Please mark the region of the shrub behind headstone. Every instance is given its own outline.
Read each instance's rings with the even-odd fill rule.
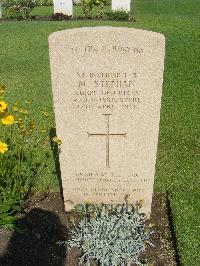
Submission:
[[[92,13],[95,7],[97,7],[97,15],[98,17],[102,17],[103,11],[103,7],[107,4],[107,0],[81,0],[81,2],[83,10],[84,16],[88,18],[92,18]]]
[[[17,19],[26,19],[28,18],[31,11],[35,6],[36,5],[34,0],[7,0],[5,4],[4,2],[4,15],[6,18]]]
[[[36,5],[39,6],[53,6],[53,0],[36,0]]]

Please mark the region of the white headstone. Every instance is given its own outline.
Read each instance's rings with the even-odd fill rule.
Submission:
[[[0,2],[0,20],[2,17],[2,4]]]
[[[73,4],[72,0],[53,0],[54,8],[54,14],[57,13],[63,13],[65,15],[72,16],[73,12]]]
[[[111,203],[116,204],[124,202],[125,197],[128,196],[131,203],[144,199],[143,211],[149,215],[151,208],[158,136],[164,62],[165,44],[164,36],[161,34],[142,30],[114,27],[96,27],[90,28],[71,29],[54,33],[49,37],[52,83],[56,121],[56,131],[58,136],[62,141],[60,157],[60,164],[64,198],[66,210],[70,210],[75,204],[90,200],[96,203]]]
[[[122,10],[125,11],[130,12],[131,0],[112,0],[112,10],[114,11],[118,10]]]

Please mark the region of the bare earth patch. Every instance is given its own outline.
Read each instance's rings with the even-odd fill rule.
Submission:
[[[24,212],[17,215],[18,219],[17,225],[21,228],[21,232],[17,231],[11,232],[4,229],[0,229],[0,265],[3,266],[56,266],[78,266],[78,261],[79,251],[74,249],[67,254],[66,246],[64,244],[68,237],[68,230],[72,227],[71,220],[74,219],[79,219],[77,215],[64,212],[63,209],[63,201],[59,193],[52,193],[48,195],[37,195],[32,201],[28,203],[27,207]],[[153,225],[154,234],[151,241],[156,247],[148,247],[145,253],[142,257],[146,258],[155,266],[174,266],[178,265],[176,260],[175,241],[172,236],[169,214],[170,212],[167,201],[167,196],[163,193],[155,193],[153,198],[152,215],[149,222]]]

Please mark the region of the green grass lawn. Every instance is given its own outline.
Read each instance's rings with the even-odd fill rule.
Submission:
[[[31,15],[34,16],[50,16],[53,12],[53,6],[43,6],[45,7],[41,6],[37,6],[39,7],[35,7],[31,12]]]
[[[5,22],[0,23],[0,82],[8,87],[8,97],[13,103],[17,98],[21,101],[30,100],[31,104],[32,114],[35,120],[41,120],[49,129],[54,126],[54,118],[52,104],[51,84],[47,38],[52,32],[77,27],[108,25],[138,28],[159,32],[164,34],[166,38],[166,53],[162,104],[159,141],[157,157],[155,191],[168,192],[172,211],[173,224],[178,246],[178,251],[182,265],[187,266],[191,265],[196,266],[200,265],[199,249],[200,237],[199,231],[200,193],[200,140],[199,136],[200,130],[200,41],[200,23],[199,19],[200,5],[200,0],[134,0],[134,12],[137,22],[76,21],[64,22],[41,21]],[[45,173],[38,187],[43,187],[47,184],[54,189],[59,189],[53,160],[50,160],[49,171]],[[32,15],[51,15],[52,7],[40,8],[32,10]],[[48,111],[51,117],[45,120],[41,113],[42,109]],[[80,9],[76,7],[75,14],[80,14]]]

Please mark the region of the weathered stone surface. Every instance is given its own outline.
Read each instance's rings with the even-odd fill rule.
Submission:
[[[105,27],[95,27],[66,30],[54,33],[49,38],[50,56],[54,105],[55,110],[57,134],[62,140],[60,162],[65,206],[66,210],[71,209],[75,204],[90,200],[97,203],[122,203],[127,194],[130,202],[135,202],[144,198],[143,210],[149,215],[151,208],[158,136],[164,62],[164,35],[136,29]]]
[[[114,11],[118,10],[122,10],[125,11],[130,12],[131,2],[131,0],[112,0],[112,10]]]
[[[2,17],[2,3],[0,1],[0,20]]]
[[[54,14],[57,13],[62,13],[66,15],[71,16],[73,15],[73,4],[72,0],[53,0],[54,10]]]

